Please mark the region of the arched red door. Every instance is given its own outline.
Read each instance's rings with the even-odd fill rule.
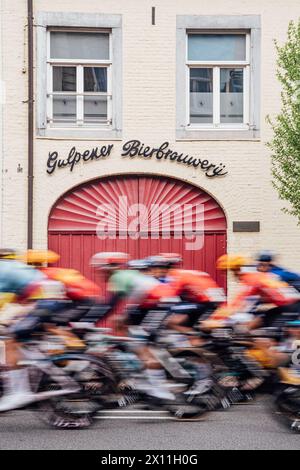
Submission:
[[[212,275],[220,285],[226,287],[226,277],[216,270],[216,259],[226,252],[226,220],[223,210],[211,196],[198,188],[175,179],[152,176],[136,175],[129,175],[99,179],[79,186],[61,197],[52,209],[49,219],[49,248],[60,253],[61,257],[59,266],[76,268],[93,280],[94,274],[89,265],[89,260],[94,253],[101,251],[122,251],[130,253],[133,258],[141,258],[163,252],[174,252],[182,254],[184,268],[203,270]]]

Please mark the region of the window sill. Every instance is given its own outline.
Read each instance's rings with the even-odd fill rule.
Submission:
[[[231,129],[233,130],[221,129],[197,129],[176,129],[176,140],[179,141],[261,141],[260,130]]]
[[[122,131],[113,129],[93,128],[77,129],[79,128],[47,128],[45,129],[37,129],[37,138],[53,139],[66,140],[106,140],[104,141],[113,140],[122,140]]]

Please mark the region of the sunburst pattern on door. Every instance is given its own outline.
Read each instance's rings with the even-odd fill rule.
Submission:
[[[160,233],[167,227],[173,232],[182,229],[182,221],[183,215],[185,224],[195,228],[196,207],[203,209],[198,212],[197,224],[202,219],[204,231],[226,230],[226,221],[223,210],[211,196],[195,187],[176,180],[144,176],[118,176],[84,184],[63,196],[55,205],[51,212],[49,226],[49,231],[96,231],[104,216],[107,223],[116,227],[118,231],[128,225],[128,221],[138,213],[137,204],[139,204],[139,215],[140,231],[144,232],[155,226]]]

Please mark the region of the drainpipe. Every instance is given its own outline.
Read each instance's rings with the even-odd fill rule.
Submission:
[[[34,74],[33,51],[33,0],[27,0],[28,32],[28,184],[27,227],[27,248],[30,249],[33,247],[33,187],[34,171],[33,167],[34,151]]]

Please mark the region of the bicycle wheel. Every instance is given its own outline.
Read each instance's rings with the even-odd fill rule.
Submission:
[[[280,390],[277,394],[274,403],[275,413],[278,419],[280,417],[280,421],[287,426],[294,432],[300,433],[300,388],[291,386]]]
[[[79,390],[74,393],[50,398],[45,401],[38,402],[36,406],[40,412],[40,416],[44,422],[53,427],[60,429],[81,429],[89,427],[93,422],[93,418],[98,411],[104,408],[109,395],[115,390],[116,386],[112,372],[104,362],[96,358],[90,356],[77,354],[64,354],[51,359],[54,365],[63,373],[68,375],[79,385]],[[48,375],[44,374],[40,382],[38,393],[60,390],[60,386]]]

